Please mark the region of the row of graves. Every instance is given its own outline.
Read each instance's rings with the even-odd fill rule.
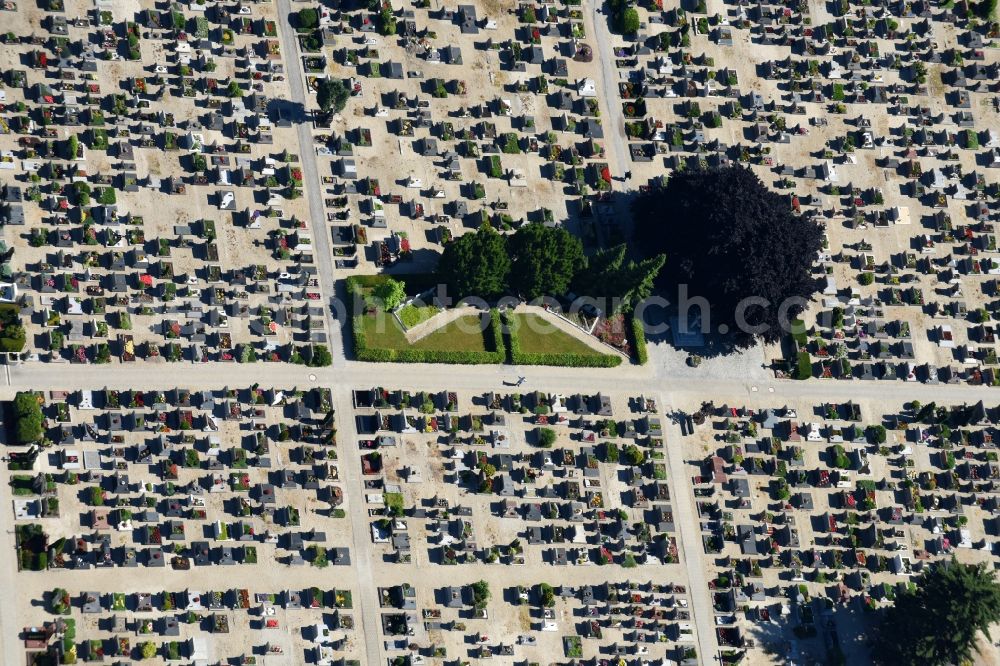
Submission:
[[[226,567],[232,580],[246,580],[241,571],[255,571],[263,582],[278,563],[302,567],[351,566],[350,549],[337,544],[345,517],[337,457],[335,422],[330,389],[276,389],[253,386],[245,389],[144,391],[96,390],[56,391],[40,396],[45,434],[38,446],[11,456],[18,565],[22,572],[65,568],[78,571],[76,588],[87,589],[87,572],[113,568],[169,568],[175,571],[199,571],[209,567]],[[93,637],[57,630],[30,646],[61,654],[77,649],[81,655],[126,657],[145,652],[150,641],[164,658],[199,658],[208,650],[225,657],[207,634],[250,631],[247,641],[258,646],[264,640],[267,653],[278,656],[292,649],[291,635],[310,636],[307,653],[330,661],[342,656],[353,622],[350,590],[307,589],[251,594],[247,589],[125,593],[109,590],[82,593],[80,601],[62,589],[48,601],[55,615],[104,614]],[[279,623],[274,609],[321,611],[313,614],[285,614]],[[302,626],[283,627],[293,620]]]
[[[984,307],[969,313],[965,301],[960,296],[943,308],[936,302],[924,304],[920,288],[915,286],[903,291],[893,288],[890,299],[906,294],[910,304],[896,307],[876,297],[862,297],[857,289],[824,298],[824,307],[809,335],[803,330],[793,341],[799,360],[808,360],[808,366],[799,365],[820,378],[918,381],[930,384],[948,384],[967,383],[978,386],[995,386],[1000,380],[997,374],[996,327],[989,312]],[[928,328],[921,331],[906,312],[905,307],[917,307],[921,313],[933,317]],[[995,291],[995,280],[982,282],[984,290]]]
[[[326,341],[309,224],[295,216],[304,178],[297,154],[276,148],[275,138],[292,137],[287,109],[273,103],[285,85],[273,11],[267,4],[216,6],[172,4],[168,9],[142,9],[129,21],[114,21],[111,12],[99,8],[68,26],[58,10],[46,14],[47,37],[9,35],[6,47],[30,67],[6,71],[4,127],[18,143],[10,153],[18,182],[5,183],[5,220],[31,249],[14,280],[30,331],[28,350],[44,360],[103,363],[141,359],[211,361],[308,361],[315,346]],[[106,75],[112,65],[124,73],[111,81]]]
[[[387,8],[373,14],[362,8],[322,9],[317,39],[302,40],[308,80],[319,76],[333,63],[353,73],[347,84],[353,96],[340,122],[332,123],[329,134],[318,135],[320,157],[329,160],[327,218],[333,225],[334,253],[339,266],[347,268],[370,262],[382,267],[410,258],[423,246],[437,251],[454,236],[488,221],[498,230],[509,230],[528,220],[552,224],[568,215],[581,218],[586,242],[598,240],[592,207],[611,190],[611,175],[604,157],[603,134],[586,35],[580,6],[546,3],[519,7],[515,17],[481,17],[473,5],[436,9],[417,5],[400,11]],[[476,71],[472,61],[498,63],[499,72]],[[397,160],[379,159],[389,150]],[[382,27],[389,22],[394,26],[391,35]]]
[[[336,449],[336,430],[329,389],[283,390],[257,388],[210,391],[51,391],[43,407],[45,434],[40,444],[48,455],[42,456],[37,446],[17,457],[15,516],[18,526],[21,569],[167,566],[181,570],[203,566],[264,565],[276,559],[294,565],[350,564],[347,548],[326,547],[327,539],[312,517],[300,515],[305,498],[313,497],[327,507],[326,517],[343,517]],[[46,534],[58,516],[81,516],[76,534]]]
[[[571,659],[578,659],[588,654],[608,655],[615,660],[631,655],[646,659],[657,658],[688,665],[699,663],[692,636],[685,586],[665,581],[662,576],[654,581],[635,579],[596,583],[550,585],[546,583],[510,586],[504,589],[504,596],[510,604],[527,608],[528,623],[524,634],[491,638],[482,632],[471,634],[472,657],[535,655],[543,648]],[[475,585],[442,587],[435,590],[435,599],[442,608],[424,610],[425,626],[429,629],[465,629],[462,619],[488,616],[488,611],[477,607],[477,590]],[[554,633],[558,639],[555,650],[548,640]],[[448,613],[456,613],[460,620],[444,620]]]
[[[616,421],[612,398],[603,394],[488,394],[473,398],[471,411],[454,391],[412,393],[379,387],[353,391],[363,478],[371,515],[371,538],[385,553],[387,562],[410,564],[413,550],[425,545],[428,560],[435,565],[550,566],[561,572],[569,565],[624,573],[636,567],[655,567],[679,583],[629,587],[627,583],[603,584],[583,595],[585,609],[573,614],[587,617],[576,623],[577,640],[592,640],[604,650],[608,641],[602,630],[611,629],[620,650],[634,649],[683,656],[694,645],[679,555],[662,444],[662,430],[655,401],[641,396],[627,400],[634,418]],[[421,646],[425,630],[455,628],[441,618],[439,609],[425,609],[423,630],[417,622],[418,610],[403,591],[387,592],[384,606],[394,607],[392,626],[413,631]],[[455,585],[435,593],[439,604],[459,611],[459,618],[484,618],[487,611],[474,605],[470,591]],[[429,473],[442,478],[427,478],[422,461],[414,459],[412,441],[424,437],[439,448],[443,464]],[[557,631],[557,615],[550,602],[532,610],[532,631]],[[530,634],[515,644],[485,642],[478,648],[494,655],[535,643]],[[505,525],[501,531],[513,541],[482,529],[486,514]],[[518,604],[536,604],[533,590],[523,587],[516,590]],[[435,482],[434,494],[422,491],[426,482]],[[564,585],[562,596],[578,594]],[[422,524],[422,534],[411,529]]]
[[[855,403],[818,405],[808,416],[786,407],[759,410],[706,404],[695,418],[711,451],[693,470],[697,512],[701,522],[704,547],[715,563],[710,584],[720,644],[735,662],[757,651],[779,631],[804,641],[821,654],[847,648],[837,643],[836,617],[838,609],[873,610],[892,601],[899,589],[931,562],[958,555],[963,559],[995,561],[997,554],[996,486],[1000,473],[994,439],[997,410],[980,403],[950,406],[913,402],[895,413],[866,415]]]
[[[253,663],[253,659],[297,660],[324,665],[356,666],[361,662],[344,656],[354,635],[353,599],[350,590],[311,587],[300,590],[283,589],[272,592],[252,592],[247,588],[200,590],[188,588],[154,593],[138,593],[85,591],[75,595],[60,587],[46,593],[45,606],[53,618],[39,626],[26,627],[22,633],[28,663],[43,663],[46,658],[72,663],[77,660],[123,664],[155,658],[171,662],[205,663],[217,657],[237,663]],[[85,626],[95,628],[84,636],[80,630]],[[302,639],[291,641],[292,631]],[[243,646],[232,651],[231,644]],[[277,638],[283,629],[286,636]],[[277,610],[284,611],[279,620]]]

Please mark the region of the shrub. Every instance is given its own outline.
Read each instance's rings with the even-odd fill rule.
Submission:
[[[485,608],[487,603],[491,597],[491,593],[488,582],[483,580],[481,580],[471,585],[473,596],[473,603],[476,608],[479,609]]]
[[[314,8],[306,8],[298,11],[298,28],[301,30],[310,30],[315,28],[318,26],[319,18],[317,10]]]
[[[317,102],[321,110],[325,113],[333,112],[338,114],[345,106],[350,96],[350,92],[342,80],[328,77],[321,80],[318,85],[317,90]]]
[[[142,659],[151,659],[155,656],[157,651],[157,647],[155,643],[148,641],[141,643],[140,650]]]
[[[626,462],[634,466],[638,466],[643,464],[645,460],[645,453],[635,445],[629,444],[624,448],[623,452]]]
[[[102,129],[90,129],[90,147],[99,150],[106,150],[108,146],[108,138],[107,131]]]
[[[76,201],[79,206],[88,206],[91,202],[91,188],[88,183],[82,181],[78,181],[73,184],[73,189],[76,196]]]
[[[521,353],[516,356],[512,356],[512,363],[523,365],[558,366],[567,367],[598,367],[603,368],[619,366],[621,362],[621,357],[610,355],[586,355],[568,354]]]
[[[15,395],[14,403],[15,425],[15,439],[22,444],[34,442],[41,438],[43,434],[43,416],[37,395],[33,392],[20,392]]]
[[[543,607],[550,608],[555,605],[555,599],[554,590],[551,585],[542,582],[539,587],[540,602]]]
[[[392,8],[384,7],[378,15],[378,25],[380,34],[386,35],[388,36],[395,35],[397,31],[397,24],[396,19],[391,10]]]
[[[538,442],[540,447],[545,448],[551,448],[556,439],[556,434],[554,430],[550,428],[540,428],[538,432]]]
[[[619,459],[619,450],[617,444],[614,442],[607,442],[604,447],[604,461],[610,463],[618,463]]]
[[[379,283],[373,290],[373,294],[380,302],[383,308],[387,311],[395,310],[406,299],[405,284],[401,281],[390,278]]]
[[[640,26],[640,21],[638,13],[635,8],[629,7],[620,13],[617,27],[622,34],[635,34],[638,30]]]
[[[835,467],[842,469],[846,469],[850,468],[850,461],[844,449],[844,447],[838,444],[832,448],[831,453],[832,462]]]
[[[882,444],[886,442],[887,432],[885,426],[878,424],[870,427],[869,430],[869,434],[873,442],[877,444]]]
[[[332,356],[327,346],[325,345],[316,345],[313,349],[309,364],[312,367],[329,367],[332,363]]]

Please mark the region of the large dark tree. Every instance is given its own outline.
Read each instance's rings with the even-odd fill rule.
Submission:
[[[528,299],[533,299],[543,296],[562,296],[568,291],[571,280],[585,263],[582,246],[579,240],[561,227],[550,227],[535,223],[520,227],[509,240],[508,246],[513,257],[510,276],[510,287],[518,294]]]
[[[631,309],[652,291],[655,279],[664,263],[663,254],[639,261],[626,260],[626,247],[622,245],[597,253],[588,261],[579,240],[561,227],[549,227],[539,224],[527,224],[508,236],[499,235],[490,225],[484,225],[476,232],[463,235],[446,246],[438,267],[439,278],[448,285],[454,298],[476,296],[489,300],[508,294],[514,294],[531,300],[542,296],[561,297],[573,289],[577,295],[606,300],[601,306],[610,312]]]
[[[879,663],[896,666],[943,666],[947,664],[971,663],[980,631],[988,637],[988,627],[1000,619],[1000,586],[994,578],[993,572],[983,564],[961,564],[953,559],[925,571],[916,581],[916,588],[899,593],[893,606],[887,610],[878,629],[873,646],[874,655]]]
[[[440,261],[438,271],[440,276],[451,290],[451,296],[456,299],[474,296],[489,300],[499,297],[506,292],[511,263],[505,238],[489,225],[484,223],[475,233],[466,233],[446,245]]]
[[[638,302],[648,297],[654,289],[655,279],[664,265],[665,257],[662,253],[637,262],[632,260],[626,261],[627,248],[624,243],[598,252],[588,258],[586,267],[578,272],[573,281],[573,289],[577,295],[597,299],[604,302],[604,306],[608,312],[627,310],[634,308]]]
[[[641,242],[645,248],[667,254],[664,274],[670,300],[675,300],[678,285],[687,284],[689,295],[706,297],[710,305],[710,324],[716,331],[721,323],[730,331],[729,341],[738,347],[749,347],[759,340],[773,342],[781,336],[780,305],[795,297],[809,299],[815,292],[819,283],[812,275],[812,265],[822,244],[822,232],[818,224],[793,214],[787,198],[771,191],[747,168],[735,166],[718,170],[689,172],[671,175],[666,187],[637,199],[635,210]],[[750,333],[738,327],[737,307],[749,297],[763,297],[769,304],[764,307],[756,305],[744,310],[744,320],[751,326],[766,326],[764,333]],[[790,318],[798,314],[803,307],[794,305],[784,312]]]

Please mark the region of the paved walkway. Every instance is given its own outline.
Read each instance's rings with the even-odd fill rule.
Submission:
[[[250,385],[254,382],[283,387],[333,386],[356,387],[384,384],[408,390],[449,390],[478,392],[497,391],[518,371],[535,385],[553,392],[625,392],[638,394],[668,387],[672,394],[687,399],[739,402],[765,400],[772,405],[795,400],[831,401],[864,400],[891,400],[894,393],[900,402],[916,399],[925,402],[945,400],[950,403],[974,402],[1000,394],[991,389],[963,384],[945,387],[914,383],[823,380],[774,380],[750,383],[739,378],[675,376],[660,372],[652,358],[649,366],[624,366],[608,369],[494,365],[473,367],[436,364],[381,364],[350,361],[335,367],[314,368],[282,363],[229,364],[179,362],[115,364],[104,366],[97,375],[94,366],[63,363],[29,363],[11,367],[0,383],[0,399],[9,399],[17,390],[120,388],[166,389],[180,387],[195,389]]]
[[[372,572],[373,551],[374,545],[367,530],[369,525],[361,469],[360,451],[357,445],[358,437],[354,415],[351,389],[334,391],[333,399],[337,416],[339,462],[338,468],[344,488],[345,501],[344,508],[351,523],[353,541],[351,548],[352,566],[358,585],[358,601],[355,605],[356,630],[355,635],[364,637],[367,663],[372,664],[385,663],[381,656],[378,592]]]
[[[335,277],[329,233],[322,196],[322,189],[310,125],[303,120],[296,125],[299,143],[299,152],[304,172],[304,183],[311,218],[310,227],[313,231],[315,261],[322,294],[331,306],[335,293]],[[368,664],[382,663],[378,637],[379,633],[376,591],[371,572],[372,543],[365,533],[367,521],[356,519],[364,515],[364,506],[350,513],[353,543],[351,549],[352,565],[356,572],[359,589],[356,617],[356,636],[363,637]],[[349,401],[346,405],[341,402],[337,403],[343,445],[339,448],[346,454],[346,464],[339,466],[346,488],[345,509],[350,512],[352,501],[364,502],[364,492],[358,473],[360,466],[359,453],[354,445],[357,439]],[[309,105],[295,31],[290,24],[291,9],[289,0],[278,0],[277,6],[287,76],[291,90],[292,101],[301,104],[304,111]],[[342,332],[332,310],[328,310],[327,322],[328,344],[335,365],[345,363],[345,357]],[[335,569],[326,575],[336,575]]]
[[[0,586],[6,601],[0,604],[0,653],[4,664],[18,664],[23,662],[24,656],[21,643],[17,638],[21,630],[16,613],[18,604],[11,602],[18,599],[18,591],[19,577],[17,573],[17,561],[13,526],[12,495],[10,486],[6,483],[0,483],[0,538]],[[4,440],[4,429],[0,428],[0,441]]]
[[[619,75],[614,55],[608,17],[597,11],[604,5],[603,0],[588,0],[593,11],[583,11],[589,34],[593,35],[597,45],[594,56],[600,63],[601,80],[599,88],[604,93],[598,97],[602,109],[603,125],[606,140],[610,145],[610,150],[613,166],[612,174],[617,177],[624,177],[625,173],[630,170],[631,160],[627,141],[623,111],[619,103],[618,90]]]
[[[407,340],[411,344],[429,335],[443,327],[467,315],[482,314],[482,311],[470,306],[451,308],[442,311],[428,319],[405,331],[405,336]]]
[[[679,531],[679,550],[686,569],[692,606],[692,615],[695,623],[698,655],[700,664],[711,664],[718,650],[712,601],[707,582],[707,574],[699,521],[695,508],[692,485],[687,477],[687,472],[682,451],[682,437],[679,426],[666,417],[663,411],[671,403],[665,400],[666,395],[660,394],[660,417],[665,429],[666,458],[674,516],[680,517],[677,523]]]
[[[315,147],[309,121],[304,116],[296,125],[299,146],[298,151],[303,168],[304,189],[308,202],[315,260],[322,295],[331,306],[335,291],[335,277],[330,238],[330,230],[326,220],[322,186],[316,160]],[[296,34],[289,21],[291,10],[289,0],[278,0],[279,27],[286,70],[286,76],[291,92],[291,101],[301,105],[305,114],[313,95],[307,96]],[[335,364],[345,361],[343,341],[339,322],[333,317],[327,317],[328,345]]]
[[[588,34],[593,35],[596,45],[594,56],[599,61],[601,79],[599,83],[602,124],[607,155],[613,177],[622,178],[621,183],[612,182],[611,213],[602,212],[602,207],[597,207],[598,217],[602,223],[598,232],[607,243],[608,235],[606,229],[617,227],[627,238],[631,232],[631,210],[628,202],[636,187],[626,175],[631,171],[632,163],[627,136],[625,132],[625,119],[618,91],[620,78],[614,54],[613,41],[616,37],[611,34],[608,15],[597,12],[605,4],[603,0],[588,0],[594,11],[583,11],[585,22],[590,22],[587,26]]]

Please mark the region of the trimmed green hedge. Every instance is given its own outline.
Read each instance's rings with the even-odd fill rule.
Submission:
[[[503,341],[499,313],[495,310],[490,311],[490,326],[484,332],[485,345],[496,351],[461,351],[441,350],[395,349],[368,346],[361,318],[365,316],[363,312],[352,316],[352,328],[354,339],[354,352],[357,360],[371,362],[478,364],[500,364],[505,362],[507,354]],[[357,299],[364,299],[364,290],[374,287],[389,277],[384,275],[350,276],[346,281],[347,291]]]
[[[614,355],[584,355],[568,354],[517,353],[511,355],[512,363],[522,365],[558,366],[571,367],[615,367],[621,364],[621,357]]]
[[[617,355],[604,354],[596,355],[585,355],[565,353],[556,354],[534,353],[529,353],[521,351],[517,333],[517,320],[506,311],[502,316],[508,332],[510,355],[510,363],[522,365],[538,365],[576,367],[614,367],[620,365],[621,357]]]
[[[806,351],[800,351],[797,356],[796,370],[794,379],[805,380],[813,377],[811,359],[809,353]]]
[[[636,364],[643,365],[648,361],[647,343],[643,323],[641,319],[633,312],[630,318],[630,329],[632,340],[633,357]]]

